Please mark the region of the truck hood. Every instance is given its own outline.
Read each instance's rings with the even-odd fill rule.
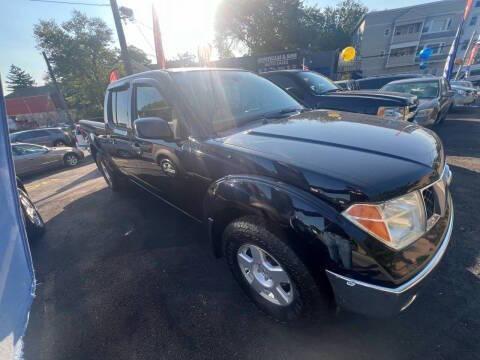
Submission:
[[[443,149],[439,138],[429,130],[407,122],[383,120],[373,116],[343,112],[321,110],[309,112],[251,127],[248,130],[217,139],[222,145],[249,154],[243,161],[258,161],[251,166],[262,174],[296,186],[341,206],[345,206],[354,201],[380,201],[389,199],[427,185],[439,178],[444,165]],[[252,154],[262,160],[252,160]]]
[[[375,91],[369,90],[357,90],[353,91],[345,91],[333,93],[336,95],[362,97],[389,100],[405,103],[405,101],[408,106],[417,104],[417,96],[409,94],[394,92]]]

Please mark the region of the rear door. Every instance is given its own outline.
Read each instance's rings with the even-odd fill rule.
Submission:
[[[46,130],[36,130],[21,135],[17,141],[31,143],[41,145],[50,146],[52,145],[52,141],[50,133]]]
[[[27,173],[39,171],[50,166],[56,163],[50,158],[48,149],[44,147],[31,144],[21,144],[19,145],[14,145],[14,157],[15,167],[18,173]]]
[[[440,106],[440,111],[442,114],[446,114],[448,112],[450,105],[451,100],[450,99],[449,91],[450,87],[446,79],[442,78],[440,80],[440,87],[439,92],[440,100],[439,98]]]

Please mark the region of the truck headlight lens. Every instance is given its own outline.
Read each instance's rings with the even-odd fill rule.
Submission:
[[[345,211],[342,214],[353,223],[376,238],[386,245],[396,250],[398,250],[407,246],[419,238],[426,231],[426,222],[423,201],[419,192],[416,191],[395,199],[379,204],[356,204],[351,206]]]
[[[408,107],[379,107],[378,111],[377,112],[377,116],[390,120],[404,120],[406,115],[408,114]]]
[[[466,91],[460,89],[456,89],[455,91],[458,95],[463,96],[467,95],[466,94]]]

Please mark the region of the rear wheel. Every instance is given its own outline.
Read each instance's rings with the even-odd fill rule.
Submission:
[[[32,240],[41,237],[45,232],[45,224],[40,214],[33,203],[28,196],[22,189],[18,189],[20,203],[25,224],[28,237]]]
[[[297,320],[321,312],[328,312],[329,302],[326,295],[321,294],[315,281],[302,261],[286,243],[280,233],[270,230],[265,221],[254,217],[245,217],[235,221],[228,225],[224,232],[225,254],[230,268],[236,279],[249,297],[263,311],[275,319],[284,322]]]
[[[69,167],[73,167],[77,165],[78,165],[80,158],[79,160],[79,156],[73,153],[67,153],[64,157],[64,162],[65,166]]]

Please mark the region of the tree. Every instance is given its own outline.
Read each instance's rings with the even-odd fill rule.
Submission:
[[[356,0],[344,0],[333,7],[319,8],[315,6],[306,6],[302,0],[222,0],[218,8],[215,20],[216,37],[215,42],[220,57],[231,56],[235,48],[239,46],[245,46],[250,54],[255,54],[301,48],[309,48],[313,50],[330,50],[340,48],[349,44],[351,33],[360,19],[368,9]]]
[[[12,64],[8,73],[6,83],[8,84],[7,86],[10,91],[16,91],[17,89],[33,87],[36,84],[35,81],[31,75],[19,67]]]
[[[38,48],[46,52],[47,56],[52,64],[53,70],[63,90],[66,99],[70,106],[80,109],[85,109],[86,115],[99,115],[102,111],[104,94],[108,81],[109,72],[118,62],[118,50],[113,47],[112,30],[99,18],[90,18],[78,11],[74,11],[71,19],[59,25],[53,20],[42,20],[33,28]]]
[[[171,68],[178,67],[187,67],[198,66],[198,62],[196,61],[196,57],[193,53],[187,52],[183,52],[185,53],[178,53],[176,57],[174,59],[170,60],[167,61],[167,67]]]

